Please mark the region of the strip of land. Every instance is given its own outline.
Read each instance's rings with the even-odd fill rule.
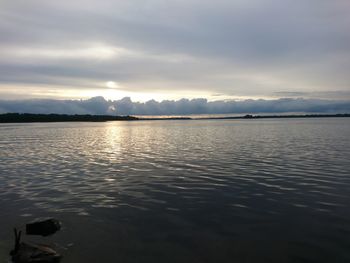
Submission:
[[[198,118],[201,119],[262,119],[281,118],[323,118],[328,117],[326,118],[333,117],[350,117],[350,114],[346,113],[344,114],[305,114],[285,115],[250,115],[250,114],[242,116],[232,116],[216,117],[212,117]]]
[[[39,122],[94,122],[117,121],[127,121],[138,120],[138,118],[131,116],[122,116],[100,115],[77,115],[55,114],[41,114],[19,113],[7,113],[5,114],[0,114],[0,123],[16,123]]]
[[[350,117],[350,113],[342,114],[316,114],[294,115],[249,115],[240,116],[208,117],[198,117],[194,118],[188,117],[169,117],[161,118],[153,117],[149,118],[145,117],[123,116],[101,115],[77,115],[55,114],[41,114],[19,113],[7,113],[3,114],[0,114],[0,123],[19,123],[42,122],[95,122],[118,121],[126,121],[149,120],[218,120],[241,119],[262,119],[285,118],[311,118]]]

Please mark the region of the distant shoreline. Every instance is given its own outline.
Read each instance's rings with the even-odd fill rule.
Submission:
[[[0,114],[0,123],[23,123],[46,122],[96,122],[119,121],[124,121],[157,120],[219,120],[242,119],[264,119],[287,118],[309,118],[342,117],[350,117],[350,113],[340,114],[308,114],[300,115],[302,114],[294,115],[252,115],[250,114],[242,116],[213,117],[158,117],[151,117],[149,118],[145,117],[123,116],[101,115],[85,115],[49,114],[41,114],[19,113],[8,113],[4,114]]]
[[[316,118],[335,117],[350,117],[350,113],[347,113],[343,114],[303,114],[283,115],[255,115],[247,114],[249,115],[230,117],[231,116],[223,117],[211,117],[197,118],[200,119],[263,119],[282,118]]]
[[[132,116],[122,116],[100,115],[91,115],[87,114],[85,115],[81,115],[75,114],[77,115],[57,114],[41,114],[19,113],[8,113],[4,114],[0,114],[0,123],[21,123],[44,122],[95,122],[118,121],[132,121],[140,119]]]

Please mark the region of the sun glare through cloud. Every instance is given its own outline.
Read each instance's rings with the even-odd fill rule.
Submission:
[[[118,87],[118,84],[116,82],[112,81],[107,81],[105,84],[107,88],[114,89]]]

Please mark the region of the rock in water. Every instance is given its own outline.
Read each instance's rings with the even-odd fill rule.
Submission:
[[[61,258],[61,255],[59,254],[54,250],[50,247],[46,245],[40,245],[30,244],[22,242],[19,246],[17,252],[13,253],[12,257],[12,261],[15,263],[56,263],[60,262]]]
[[[54,249],[47,245],[38,245],[20,242],[21,236],[21,231],[17,232],[17,229],[14,229],[15,237],[15,245],[14,249],[10,253],[12,260],[12,262],[17,263],[59,263],[61,259],[61,255],[57,253]]]
[[[26,225],[26,234],[29,235],[37,235],[46,236],[51,235],[58,231],[61,227],[61,223],[57,220],[52,218],[42,221],[39,221],[27,224]]]

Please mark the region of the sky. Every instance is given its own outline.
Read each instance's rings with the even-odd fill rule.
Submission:
[[[0,0],[0,111],[9,111],[9,103],[20,111],[19,105],[28,100],[38,99],[43,103],[72,100],[78,105],[80,100],[91,101],[110,101],[107,111],[124,98],[135,103],[190,100],[195,104],[200,98],[209,102],[246,102],[264,100],[272,104],[287,98],[299,103],[314,105],[320,102],[334,105],[323,111],[332,111],[337,104],[350,102],[350,0],[217,0],[213,1],[199,0],[85,0],[63,1],[31,0]]]

